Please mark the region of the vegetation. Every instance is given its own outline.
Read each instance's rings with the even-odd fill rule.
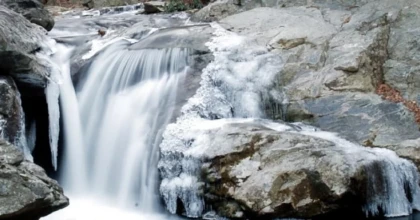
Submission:
[[[184,10],[198,9],[202,8],[206,2],[204,2],[201,0],[170,0],[165,6],[165,11],[167,12],[186,11]]]

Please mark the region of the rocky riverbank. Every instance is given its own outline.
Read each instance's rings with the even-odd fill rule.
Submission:
[[[48,83],[52,65],[43,57],[51,53],[46,35],[46,30],[51,30],[54,23],[52,17],[38,1],[23,1],[0,1],[0,115],[1,122],[0,131],[0,219],[37,219],[59,209],[66,207],[69,203],[68,199],[64,196],[63,191],[56,181],[48,177],[43,169],[33,163],[32,152],[35,146],[35,139],[28,140],[26,133],[31,131],[27,126],[22,100],[28,96],[46,100],[43,90]],[[35,110],[42,107],[42,102],[31,105],[25,103],[27,108]],[[48,124],[47,120],[40,123]],[[48,115],[48,111],[43,113]]]
[[[128,38],[126,52],[186,48],[188,52],[186,78],[176,90],[173,106],[172,124],[164,132],[159,165],[161,179],[160,192],[169,212],[194,218],[208,216],[208,212],[234,219],[279,218],[320,218],[337,213],[353,214],[354,219],[369,216],[396,216],[407,215],[420,208],[419,174],[420,162],[419,102],[420,36],[420,4],[415,0],[330,1],[326,0],[301,1],[277,0],[227,0],[213,1],[201,10],[180,14],[135,14],[144,5],[122,6],[115,10],[108,8],[65,13],[55,20],[37,0],[0,0],[0,219],[38,219],[70,204],[57,182],[49,178],[39,164],[52,174],[57,167],[59,151],[51,152],[53,142],[51,125],[48,111],[46,89],[50,85],[57,85],[56,68],[49,58],[53,54],[50,37],[75,49],[70,61],[70,72],[76,86],[82,86],[88,70],[99,53],[97,49],[117,38]],[[133,13],[126,16],[107,16],[128,7]],[[108,1],[95,1],[98,7],[113,5]],[[256,119],[230,119],[226,118],[260,118]],[[137,4],[132,0],[123,2]]]

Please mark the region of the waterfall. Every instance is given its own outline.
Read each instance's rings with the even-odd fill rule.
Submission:
[[[62,183],[73,202],[69,208],[57,213],[66,217],[76,215],[74,219],[111,219],[124,216],[124,219],[139,218],[132,210],[141,211],[142,218],[168,219],[170,217],[152,216],[148,215],[162,211],[158,190],[159,180],[157,165],[159,158],[159,145],[163,131],[173,117],[178,86],[183,80],[186,73],[189,50],[180,48],[162,49],[129,50],[130,41],[122,39],[111,44],[95,56],[88,71],[83,73],[85,77],[75,91],[71,81],[69,69],[69,54],[61,56],[67,56],[67,62],[62,62],[63,83],[60,87],[65,146],[64,163],[62,175]],[[92,200],[96,207],[90,207],[87,215],[83,210],[72,211],[72,209],[86,209],[86,204],[91,204]],[[50,219],[62,219],[53,214]],[[60,48],[61,54],[67,48]],[[102,208],[109,211],[97,211]],[[119,210],[128,210],[123,214]]]

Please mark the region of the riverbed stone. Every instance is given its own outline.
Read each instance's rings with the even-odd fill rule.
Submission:
[[[53,17],[49,11],[37,0],[1,0],[0,5],[6,6],[8,8],[22,15],[31,22],[45,28],[45,30],[50,31],[53,27],[55,22]]]
[[[50,51],[48,44],[48,40],[46,37],[46,32],[40,27],[31,23],[22,16],[0,5],[0,58],[3,62],[0,62],[0,75],[11,75],[17,82],[27,84],[34,87],[45,87],[50,73],[50,68],[48,60],[39,55],[43,53],[45,54]]]
[[[369,181],[382,175],[392,175],[386,171],[388,156],[397,157],[392,151],[380,149],[371,149],[358,146],[346,141],[336,141],[327,135],[331,139],[315,135],[318,131],[309,131],[299,125],[278,124],[272,127],[264,122],[257,121],[249,122],[226,123],[222,126],[203,133],[192,140],[191,149],[185,152],[186,155],[196,155],[197,151],[201,153],[204,162],[202,170],[205,183],[203,189],[205,196],[206,204],[211,204],[216,211],[226,217],[233,218],[310,218],[333,212],[346,213],[361,219],[363,215],[361,211],[364,202],[369,201],[369,196],[375,194],[380,197],[382,192],[369,188]],[[402,163],[408,165],[412,171],[416,169],[413,164],[401,159]],[[205,142],[207,146],[199,146]],[[301,133],[302,129],[306,131]]]
[[[21,219],[36,220],[57,210],[66,207],[69,203],[68,198],[64,196],[62,189],[55,180],[50,179],[42,168],[30,162],[24,160],[21,152],[14,146],[3,140],[0,140],[0,150],[1,154],[0,159],[0,219]]]

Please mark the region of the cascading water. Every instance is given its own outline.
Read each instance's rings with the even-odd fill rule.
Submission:
[[[130,41],[125,40],[119,40],[106,48],[95,57],[89,69],[85,74],[87,76],[75,93],[72,85],[69,69],[69,49],[59,45],[59,53],[63,79],[61,90],[62,115],[64,123],[65,156],[63,170],[62,184],[75,204],[51,217],[51,219],[62,219],[58,216],[68,217],[73,215],[77,219],[110,219],[122,216],[126,219],[133,218],[156,218],[169,219],[160,215],[147,216],[143,214],[157,213],[161,208],[158,190],[158,174],[156,169],[159,157],[159,145],[164,128],[170,121],[173,115],[177,91],[180,82],[184,79],[187,68],[188,49],[175,48],[171,49],[159,49],[129,50]],[[112,209],[101,216],[101,212],[92,207],[88,207],[92,215],[80,210],[71,215],[72,209],[81,209],[89,201],[99,204],[106,202],[106,206],[119,207],[118,209]],[[119,208],[129,210],[141,210],[142,217],[127,210],[123,215]]]

